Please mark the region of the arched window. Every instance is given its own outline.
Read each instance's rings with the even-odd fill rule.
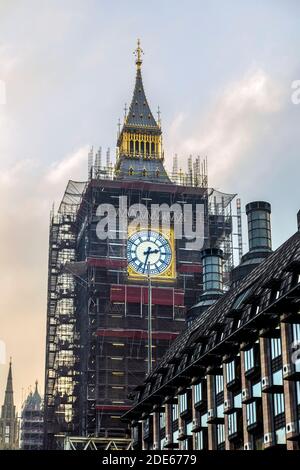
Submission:
[[[130,154],[133,154],[134,152],[134,145],[133,140],[130,140]]]
[[[146,142],[146,154],[149,155],[150,151],[150,147],[149,142]]]
[[[138,154],[139,152],[139,142],[137,139],[135,142],[135,153]]]
[[[141,153],[144,154],[144,141],[142,141],[141,144]]]
[[[155,152],[155,144],[153,141],[151,144],[151,154],[153,155]]]

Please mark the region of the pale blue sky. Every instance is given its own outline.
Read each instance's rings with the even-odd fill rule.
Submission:
[[[27,388],[37,378],[43,380],[46,293],[48,214],[53,200],[59,201],[68,178],[85,180],[87,150],[90,145],[114,148],[118,118],[122,116],[125,101],[130,102],[135,72],[133,52],[137,36],[141,38],[144,51],[143,76],[147,96],[154,113],[159,103],[161,109],[167,167],[171,162],[173,153],[177,152],[183,167],[189,153],[207,155],[208,159],[210,184],[224,191],[239,193],[244,205],[251,200],[264,199],[272,203],[274,248],[296,230],[296,212],[300,208],[299,161],[300,138],[299,129],[300,107],[291,103],[291,82],[300,78],[299,52],[300,48],[300,2],[272,0],[146,1],[0,0],[0,78],[6,85],[7,104],[0,107],[0,205],[2,216],[0,227],[0,259],[3,269],[0,290],[0,335],[6,343],[8,355],[13,355],[15,366],[15,381],[18,404],[21,397],[21,387]],[[6,373],[6,368],[0,364],[0,386]]]

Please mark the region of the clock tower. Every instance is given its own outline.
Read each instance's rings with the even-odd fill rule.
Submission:
[[[221,225],[221,219],[225,221],[225,207],[231,202],[232,195],[219,195],[208,188],[205,164],[198,159],[193,163],[188,158],[188,174],[179,169],[176,162],[171,178],[164,168],[164,155],[160,117],[154,118],[145,94],[142,77],[142,51],[139,40],[135,53],[136,73],[132,99],[117,140],[116,165],[102,165],[99,152],[89,157],[89,180],[83,183],[69,182],[58,213],[52,216],[50,230],[45,402],[45,448],[59,447],[59,435],[91,436],[107,439],[122,439],[128,436],[127,425],[120,418],[132,405],[131,394],[147,376],[149,356],[153,368],[186,324],[186,312],[198,299],[202,291],[202,264],[200,250],[204,242],[211,238],[216,245],[225,231],[231,234],[231,226]],[[192,233],[196,233],[197,222],[200,217],[202,243],[193,245],[191,232],[185,237],[182,228],[183,222],[190,221]],[[224,210],[220,210],[217,202],[222,200]],[[210,215],[210,199],[215,206]],[[149,342],[149,322],[151,327],[151,342]],[[213,222],[216,227],[213,231],[209,228]]]

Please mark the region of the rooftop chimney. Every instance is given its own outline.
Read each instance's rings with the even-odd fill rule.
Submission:
[[[248,219],[248,228],[249,250],[251,252],[259,250],[268,251],[272,251],[271,228],[270,216],[271,214],[271,206],[268,202],[260,201],[256,201],[250,203],[246,205],[246,212]]]
[[[263,261],[272,251],[271,222],[271,206],[268,202],[262,201],[254,201],[246,205],[246,212],[248,220],[248,229],[249,251],[243,256],[240,264],[231,272],[231,279],[233,283],[237,282],[246,276],[249,272]]]
[[[202,250],[201,254],[203,271],[203,292],[200,297],[199,302],[190,309],[187,313],[187,321],[189,322],[197,317],[211,305],[217,301],[220,296],[224,293],[223,288],[223,251],[217,248],[209,248]]]
[[[210,248],[202,250],[201,254],[203,270],[203,294],[214,292],[218,292],[223,291],[223,253],[221,249],[215,248]]]
[[[300,231],[300,209],[297,214],[297,219],[298,231]]]

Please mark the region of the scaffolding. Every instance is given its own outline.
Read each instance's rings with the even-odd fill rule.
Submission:
[[[129,183],[118,179],[108,151],[106,155],[106,166],[102,166],[102,152],[100,148],[96,153],[91,149],[88,159],[88,182],[69,181],[57,214],[52,211],[50,222],[45,397],[45,448],[65,448],[79,445],[83,448],[102,448],[106,445],[119,445],[122,439],[128,444],[128,429],[119,419],[131,405],[131,393],[145,378],[147,370],[147,345],[148,317],[146,281],[136,281],[128,277],[126,251],[127,240],[117,238],[101,240],[97,237],[96,228],[99,221],[96,210],[100,202],[118,205],[120,196],[127,196],[129,205],[153,200],[160,204],[166,203],[170,206],[177,202],[184,204],[205,204],[205,227],[204,234],[207,245],[223,248],[225,261],[225,276],[228,276],[233,264],[232,223],[231,203],[235,195],[222,193],[208,187],[207,162],[197,158],[194,162],[190,157],[187,172],[178,169],[178,163],[175,159],[171,180],[166,184],[134,180]],[[176,240],[177,277],[165,287],[154,282],[152,289],[152,303],[153,361],[157,363],[184,326],[186,309],[196,303],[202,290],[202,270],[199,250],[186,249],[183,240]]]
[[[66,189],[65,194],[57,214],[52,210],[50,216],[49,247],[48,274],[47,328],[44,411],[44,447],[49,448],[54,446],[53,437],[57,429],[67,429],[72,430],[75,422],[74,407],[78,374],[76,368],[78,361],[77,353],[78,343],[78,336],[76,332],[74,311],[75,305],[75,283],[74,276],[70,273],[66,272],[65,267],[68,263],[75,261],[76,235],[76,213],[81,201],[80,189],[85,188],[85,183],[79,183],[69,182]]]
[[[61,449],[66,450],[94,450],[117,451],[132,450],[132,439],[113,438],[115,439],[104,438],[86,437],[88,438],[76,436],[72,437],[68,436],[58,436],[61,443]]]

